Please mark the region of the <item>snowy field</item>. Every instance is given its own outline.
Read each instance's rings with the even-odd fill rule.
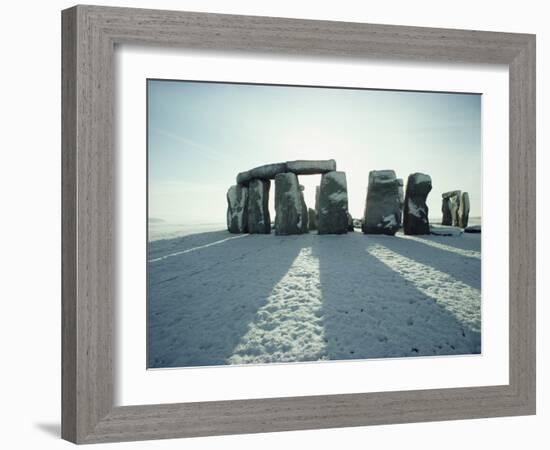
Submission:
[[[480,353],[481,297],[481,234],[466,234],[456,237],[426,236],[405,236],[399,232],[395,237],[367,235],[357,232],[344,235],[318,235],[314,233],[292,236],[258,235],[233,235],[225,231],[180,232],[176,238],[155,240],[150,234],[148,261],[148,368],[283,362],[468,354]]]
[[[193,224],[191,225],[161,221],[150,221],[148,224],[148,241],[155,241],[163,239],[173,239],[189,235],[212,231],[218,231],[225,228],[224,224],[216,223]]]

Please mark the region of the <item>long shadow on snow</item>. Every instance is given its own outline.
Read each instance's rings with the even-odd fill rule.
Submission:
[[[322,315],[325,332],[326,359],[334,360],[437,355],[471,354],[480,352],[480,333],[460,323],[454,315],[417,289],[409,282],[366,251],[370,238],[357,234],[339,236],[320,236],[313,247],[313,254],[318,257],[322,295]]]
[[[287,272],[305,242],[300,236],[279,238],[269,235],[252,235],[149,264],[148,303],[148,368],[218,365],[224,364],[248,329],[257,312],[266,302],[274,287]]]
[[[389,236],[365,236],[365,238],[382,245],[392,251],[415,261],[447,274],[460,281],[476,289],[481,289],[481,262],[479,259],[468,257],[449,251],[437,248],[412,239],[401,238],[397,236],[393,237]]]

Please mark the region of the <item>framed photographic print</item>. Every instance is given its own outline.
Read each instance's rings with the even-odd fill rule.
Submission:
[[[83,443],[276,431],[529,414],[535,414],[535,44],[533,35],[87,6],[77,6],[63,11],[63,438]]]

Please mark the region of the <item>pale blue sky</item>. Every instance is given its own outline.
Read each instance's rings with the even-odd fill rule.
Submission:
[[[224,223],[226,211],[226,191],[235,181],[237,173],[262,164],[299,159],[336,159],[338,170],[346,171],[350,211],[354,217],[362,217],[370,170],[393,169],[405,182],[409,173],[422,172],[431,175],[433,188],[428,198],[430,217],[441,219],[441,192],[458,189],[470,192],[471,216],[481,216],[481,95],[457,94],[226,84],[156,80],[148,80],[149,216],[179,223]],[[300,176],[300,183],[305,186],[306,203],[313,208],[315,187],[319,182],[320,176]]]

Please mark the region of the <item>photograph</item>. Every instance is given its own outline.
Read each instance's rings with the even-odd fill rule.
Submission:
[[[362,87],[282,85],[192,80],[147,79],[147,221],[147,244],[147,369],[158,369],[259,364],[318,363],[372,359],[482,355],[481,309],[482,139],[481,120],[483,95],[475,92],[439,92],[373,89]]]

